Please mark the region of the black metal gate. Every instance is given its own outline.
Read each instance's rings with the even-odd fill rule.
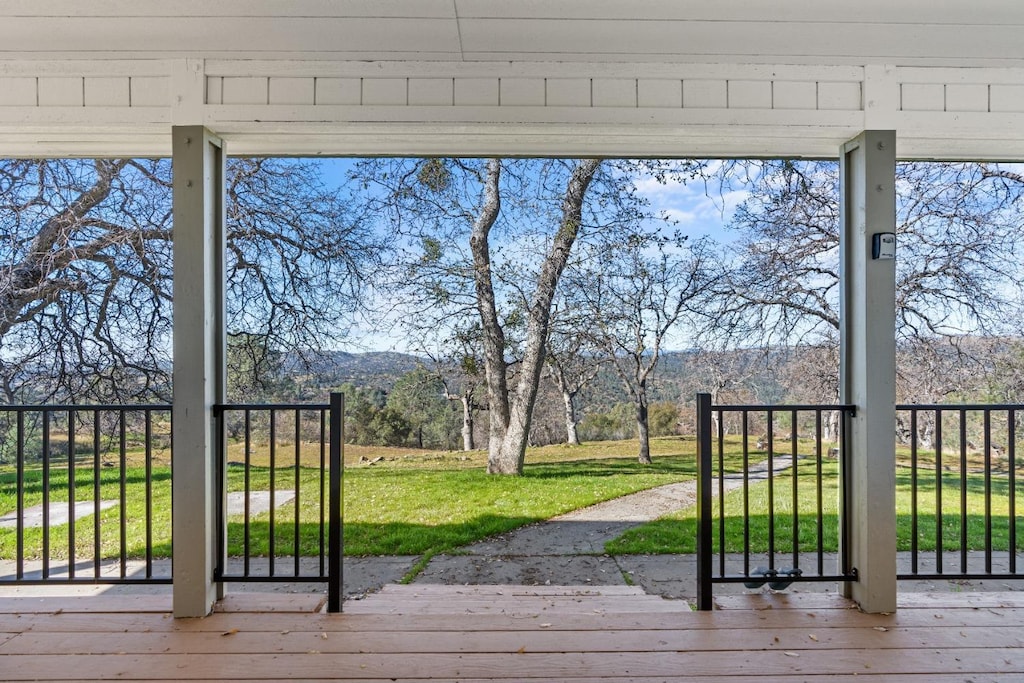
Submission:
[[[223,582],[327,582],[329,612],[341,611],[343,570],[343,453],[344,395],[332,392],[329,404],[237,404],[216,406],[219,429],[218,474],[220,509],[218,528],[219,563],[214,579]]]
[[[711,610],[713,583],[742,583],[752,589],[766,584],[780,590],[793,582],[857,580],[848,560],[848,468],[843,460],[847,457],[847,421],[854,407],[841,405],[712,406],[710,394],[697,394],[698,445],[698,498],[697,587],[698,609]],[[838,553],[825,550],[837,544]]]

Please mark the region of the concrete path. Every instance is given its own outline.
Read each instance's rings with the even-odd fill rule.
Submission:
[[[604,554],[604,545],[629,529],[696,504],[696,481],[686,481],[654,488],[578,510],[461,548],[459,552],[435,556],[413,582],[476,585],[504,584],[523,585],[640,585],[649,594],[692,600],[696,599],[696,558],[692,555],[624,555],[614,557]],[[1024,590],[1024,580],[991,580],[987,581],[905,581],[900,583],[901,591]],[[792,585],[789,592],[835,592],[839,585],[832,583],[810,582]],[[768,479],[768,464],[765,460],[750,467],[747,481],[751,484]],[[742,584],[716,584],[715,594],[741,594],[769,589],[745,589]],[[743,485],[742,475],[726,475],[722,489],[727,493]],[[792,467],[792,457],[776,456],[773,461],[773,473]],[[911,559],[909,553],[898,553],[898,571],[909,573]],[[996,571],[1007,571],[1008,559],[1001,556],[995,560]],[[835,565],[837,556],[830,554],[825,557],[826,567]],[[752,558],[752,563],[768,564],[763,558]],[[740,558],[728,558],[733,564]]]
[[[648,489],[578,510],[461,548],[457,553],[436,556],[416,579],[416,583],[555,585],[599,585],[631,583],[642,569],[629,557],[613,558],[604,554],[605,544],[631,528],[696,505],[696,481],[691,480]],[[748,482],[753,483],[767,478],[768,465],[766,460],[751,467]],[[780,472],[792,466],[792,457],[778,456],[773,460],[773,472]],[[725,477],[724,488],[726,493],[743,485],[742,477]]]

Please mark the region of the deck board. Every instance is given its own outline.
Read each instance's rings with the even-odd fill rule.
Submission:
[[[720,598],[718,611],[697,613],[684,602],[653,598],[629,587],[403,587],[389,587],[362,600],[346,602],[343,615],[313,613],[321,597],[239,594],[206,619],[173,619],[160,601],[129,601],[92,598],[0,599],[0,678],[7,680],[166,680],[236,682],[268,680],[415,681],[433,680],[554,682],[719,683],[748,680],[769,683],[792,681],[903,683],[1024,680],[1024,599],[1012,594],[939,594],[901,598],[899,611],[890,615],[864,615],[838,596],[755,595]]]
[[[622,675],[669,676],[685,672],[691,676],[726,676],[732,678],[791,675],[812,672],[818,675],[863,672],[888,675],[904,672],[1021,675],[1024,671],[1024,652],[1003,650],[994,658],[991,651],[962,649],[881,651],[869,649],[826,650],[815,656],[805,651],[768,651],[542,653],[486,652],[454,655],[449,653],[423,654],[330,654],[316,650],[290,655],[238,653],[196,654],[188,653],[59,655],[47,657],[16,655],[4,656],[4,678],[11,681],[58,680],[72,672],[75,678],[121,678],[128,675],[150,680],[209,678],[218,675],[241,678],[247,675],[261,679],[286,680],[298,676],[338,679],[376,677],[381,679],[422,677],[426,671],[433,678],[449,680],[465,677],[487,678],[508,677],[512,672],[517,680],[544,677],[566,680],[581,676],[616,678]]]
[[[459,631],[363,633],[340,633],[324,631],[226,631],[222,634],[167,632],[121,633],[105,647],[92,633],[28,632],[2,649],[2,654],[94,654],[106,648],[111,653],[142,654],[178,650],[195,654],[223,652],[226,648],[235,653],[303,653],[312,650],[334,654],[370,652],[387,653],[558,652],[643,652],[775,650],[898,649],[931,648],[1016,648],[1024,645],[1021,634],[1002,630],[985,632],[981,630],[945,627],[887,629],[888,636],[881,638],[870,632],[872,627],[804,628],[763,629],[752,634],[745,631],[690,630],[566,632],[554,637],[547,631]],[[221,638],[231,638],[228,645]]]

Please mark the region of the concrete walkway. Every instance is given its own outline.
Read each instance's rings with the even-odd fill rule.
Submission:
[[[639,584],[667,597],[694,596],[694,587],[684,589],[668,577],[679,577],[683,566],[688,577],[695,577],[695,564],[692,559],[624,556],[614,558],[605,554],[605,544],[632,528],[674,512],[693,507],[696,503],[696,481],[690,480],[653,488],[600,503],[461,548],[458,553],[435,556],[414,583],[549,585],[580,585]],[[753,483],[767,479],[768,463],[763,462],[751,466],[748,481]],[[792,457],[778,455],[773,462],[773,472],[780,472],[792,466]],[[743,485],[743,477],[726,477],[724,483],[726,493]]]

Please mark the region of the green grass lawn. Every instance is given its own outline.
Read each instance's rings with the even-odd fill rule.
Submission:
[[[124,508],[120,504],[100,512],[100,557],[119,557],[123,524],[127,557],[145,557],[147,534],[146,516],[147,504],[146,471],[144,467],[128,467],[124,472],[126,497]],[[155,557],[170,556],[171,518],[171,480],[169,467],[153,468],[150,490],[152,513],[150,529]],[[93,532],[95,516],[88,515],[75,521],[75,553],[77,558],[93,557],[95,542]],[[68,556],[70,524],[51,527],[49,538],[49,558],[65,560]],[[52,467],[50,472],[49,499],[51,503],[67,503],[69,496],[67,468]],[[16,474],[10,470],[0,473],[0,512],[5,513],[16,511]],[[120,468],[100,468],[100,500],[120,500]],[[40,470],[28,470],[25,474],[25,489],[24,504],[26,508],[43,503],[43,476]],[[82,467],[75,471],[75,501],[93,501],[93,469]],[[43,536],[41,528],[26,528],[24,534],[24,556],[28,559],[42,558]],[[0,559],[16,559],[16,529],[3,527],[0,531]]]
[[[344,485],[346,555],[435,554],[562,513],[650,487],[695,478],[695,445],[692,438],[653,439],[654,464],[646,467],[635,462],[636,441],[608,442],[572,447],[561,445],[530,449],[523,477],[498,477],[485,474],[486,453],[432,453],[407,449],[347,449]],[[321,544],[319,459],[318,448],[299,448],[299,468],[295,468],[294,448],[281,448],[274,473],[274,489],[299,489],[298,505],[287,503],[274,511],[275,554],[292,554],[297,512],[300,554],[317,555]],[[144,558],[147,538],[145,470],[130,456],[125,471],[126,503],[101,512],[101,557],[118,557],[123,525],[128,558]],[[693,510],[686,510],[634,529],[606,546],[611,554],[694,552],[696,529]],[[170,468],[160,461],[153,468],[151,494],[153,552],[158,558],[170,555]],[[817,542],[815,464],[803,459],[798,470],[798,524],[801,549],[813,550]],[[241,555],[247,539],[250,555],[259,556],[269,553],[270,514],[254,515],[247,528],[241,516],[229,517],[229,554]],[[793,544],[792,473],[776,473],[774,529],[776,547],[787,552]],[[948,551],[960,548],[959,473],[943,473],[943,545]],[[768,543],[767,483],[752,484],[747,504],[753,552],[766,551]],[[836,462],[823,463],[823,531],[825,551],[837,548]],[[984,479],[972,473],[967,479],[969,547],[984,548]],[[1007,549],[1009,524],[1005,475],[993,476],[993,548]],[[934,472],[922,471],[923,486],[919,506],[919,547],[926,551],[935,548],[934,499],[925,487],[934,487]],[[897,513],[900,550],[910,549],[911,519],[909,469],[897,471]],[[742,492],[726,494],[726,551],[740,551],[744,530]],[[271,474],[266,453],[257,449],[251,454],[249,473],[251,490],[269,490]],[[76,557],[93,557],[92,515],[76,521]],[[0,468],[0,514],[15,510],[15,472]],[[121,471],[117,466],[100,469],[101,499],[118,500]],[[67,469],[54,465],[50,475],[50,501],[68,501]],[[51,529],[49,554],[52,560],[68,557],[68,524]],[[42,473],[33,469],[26,473],[25,506],[42,503]],[[92,464],[76,468],[76,500],[92,500]],[[26,558],[42,556],[42,531],[27,528],[24,541]],[[15,529],[0,529],[0,559],[16,557]],[[735,471],[740,463],[738,440],[726,443],[726,470]],[[229,467],[228,487],[232,492],[244,490],[244,467]],[[1024,547],[1024,528],[1020,528],[1018,545]],[[1024,510],[1024,495],[1018,495],[1018,509]],[[752,463],[764,456],[752,453]]]
[[[768,484],[763,482],[751,485],[747,505],[749,513],[744,523],[744,502],[742,490],[732,491],[725,496],[725,552],[742,552],[745,526],[750,536],[751,552],[768,552],[770,530],[774,530],[775,550],[789,553],[793,548],[792,473],[785,471],[776,475],[774,483],[775,514],[772,520],[767,512]],[[606,551],[612,554],[695,553],[697,528],[694,508],[689,508],[632,529],[606,545]],[[805,462],[798,467],[797,527],[800,551],[816,551],[818,542],[817,495],[814,483],[815,464]],[[944,550],[959,550],[961,546],[961,478],[958,472],[944,472],[942,478],[942,544]],[[822,547],[827,553],[838,549],[838,465],[834,462],[823,463],[822,524]],[[921,471],[919,475],[918,502],[918,549],[933,552],[936,546],[935,472]],[[968,550],[985,549],[984,478],[979,474],[968,474],[967,479],[967,522]],[[912,546],[912,490],[910,469],[899,468],[896,476],[897,550],[910,550]],[[994,550],[1009,550],[1009,521],[1008,478],[996,475],[992,479],[992,546]],[[715,551],[720,549],[718,500],[712,508],[715,521],[713,540]],[[1017,549],[1024,549],[1024,522],[1017,521]],[[1016,503],[1018,510],[1024,510],[1024,491],[1018,491]]]
[[[523,477],[493,477],[484,472],[485,453],[431,453],[396,449],[347,452],[344,485],[345,550],[347,555],[426,554],[441,552],[554,515],[632,492],[695,477],[694,440],[679,437],[653,440],[654,465],[639,465],[633,455],[637,442],[608,442],[578,447],[552,446],[530,450]],[[274,489],[294,489],[298,472],[300,553],[316,554],[320,546],[319,471],[315,451],[301,452],[297,471],[287,448],[281,450],[279,466],[274,472]],[[144,468],[131,466],[124,471],[128,483],[125,521],[128,557],[144,557],[146,541]],[[153,468],[153,544],[156,557],[170,554],[170,469],[164,465]],[[297,506],[290,502],[274,511],[275,553],[292,554]],[[118,557],[122,507],[116,506],[101,513],[101,552],[104,557]],[[255,515],[248,526],[248,545],[252,555],[265,555],[269,550],[270,514]],[[76,521],[76,556],[92,557],[92,515]],[[0,471],[0,514],[16,509],[14,471]],[[247,533],[243,517],[229,517],[229,555],[242,554]],[[67,470],[53,467],[50,478],[50,501],[68,501]],[[68,528],[66,524],[50,531],[50,558],[68,557]],[[118,499],[119,467],[101,469],[101,499]],[[26,507],[42,503],[42,475],[38,470],[26,472]],[[76,467],[76,500],[92,498],[92,467]],[[269,490],[271,471],[267,466],[255,464],[249,468],[251,490]],[[25,530],[25,557],[38,558],[42,553],[42,532],[38,529]],[[16,557],[15,529],[0,529],[0,558]],[[244,491],[244,467],[230,467],[228,478],[229,491]],[[385,459],[373,465],[358,464],[358,455],[372,459],[382,452]],[[255,453],[252,463],[266,463],[265,454]]]

